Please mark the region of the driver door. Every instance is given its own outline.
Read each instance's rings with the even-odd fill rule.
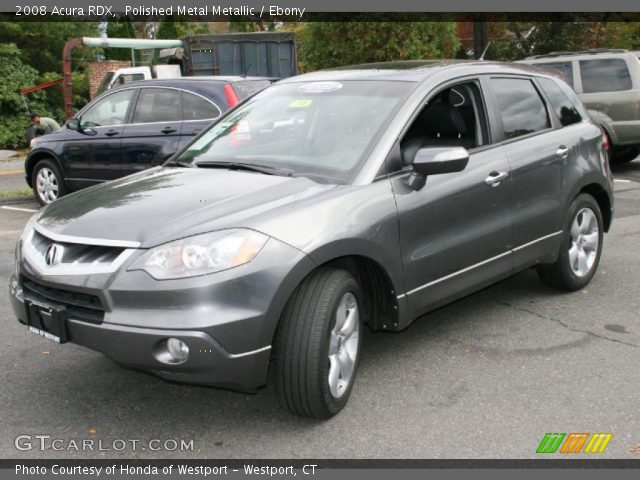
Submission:
[[[79,117],[80,128],[76,130],[70,129],[63,147],[62,158],[68,173],[67,181],[76,188],[82,188],[94,184],[118,178],[122,160],[122,139],[124,128],[128,120],[131,107],[137,91],[136,87],[114,92],[101,98],[83,111]]]
[[[502,146],[492,144],[483,92],[479,81],[470,81],[447,88],[428,99],[425,106],[416,117],[400,143],[402,159],[400,170],[390,178],[398,210],[401,247],[405,277],[405,296],[415,317],[510,274],[512,270],[510,254],[512,235],[512,224],[509,201],[511,190],[509,162]],[[415,148],[410,149],[417,139],[419,148],[440,147],[465,147],[469,154],[468,165],[463,171],[429,176],[422,188],[416,190],[407,185]]]

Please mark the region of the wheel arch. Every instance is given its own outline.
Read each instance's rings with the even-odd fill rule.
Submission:
[[[329,266],[346,269],[359,281],[364,296],[374,300],[364,305],[365,315],[364,322],[373,330],[396,330],[400,323],[399,319],[402,312],[402,305],[397,296],[401,288],[400,279],[395,277],[385,265],[385,261],[368,252],[364,252],[360,249],[354,248],[347,252],[333,244],[329,244],[316,251],[309,254],[292,269],[282,283],[272,302],[268,316],[271,320],[268,335],[272,342],[276,334],[282,313],[287,303],[298,287],[305,279],[319,268]]]
[[[610,196],[604,188],[598,183],[589,183],[581,188],[578,194],[587,194],[593,197],[599,205],[602,216],[605,232],[608,232],[612,223],[613,216],[612,203]]]
[[[57,156],[52,151],[48,150],[40,150],[30,153],[25,162],[25,175],[27,183],[29,187],[33,188],[32,182],[32,178],[33,170],[36,164],[42,160],[46,160],[45,159],[54,161],[62,174],[63,172],[62,166]]]

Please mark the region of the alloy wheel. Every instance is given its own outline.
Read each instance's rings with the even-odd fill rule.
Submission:
[[[44,203],[49,204],[56,200],[58,198],[59,188],[58,181],[54,172],[50,169],[46,167],[42,167],[38,172],[36,179],[36,187],[38,194]]]
[[[585,207],[578,211],[571,226],[571,244],[569,250],[569,260],[572,272],[578,277],[583,277],[590,273],[595,263],[598,254],[599,238],[599,227],[596,215],[591,208]]]
[[[330,391],[334,398],[340,398],[347,390],[352,379],[359,348],[359,310],[355,295],[348,291],[342,296],[335,313],[335,321],[334,326],[330,333],[329,353],[328,357],[329,363],[328,382]]]

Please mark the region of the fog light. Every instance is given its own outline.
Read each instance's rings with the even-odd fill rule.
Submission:
[[[175,338],[169,338],[167,341],[167,349],[170,355],[174,358],[177,363],[181,363],[187,360],[189,353],[189,349],[185,342],[179,339]]]
[[[178,338],[168,338],[160,343],[160,348],[156,350],[156,358],[162,362],[174,364],[186,362],[189,357],[189,346]]]

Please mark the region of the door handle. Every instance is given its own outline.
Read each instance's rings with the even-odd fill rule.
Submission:
[[[559,156],[563,158],[567,158],[568,155],[571,150],[571,147],[568,147],[564,145],[560,145],[555,153]]]
[[[119,134],[120,132],[117,130],[108,130],[105,134],[106,136],[111,137]]]
[[[177,130],[171,127],[166,127],[161,130],[161,133],[166,134],[168,134],[175,133]]]
[[[193,136],[194,135],[197,135],[202,129],[196,129],[192,131]]]
[[[499,186],[501,182],[509,176],[509,172],[497,172],[495,171],[490,173],[488,177],[485,179],[485,183],[490,186],[495,187]]]

